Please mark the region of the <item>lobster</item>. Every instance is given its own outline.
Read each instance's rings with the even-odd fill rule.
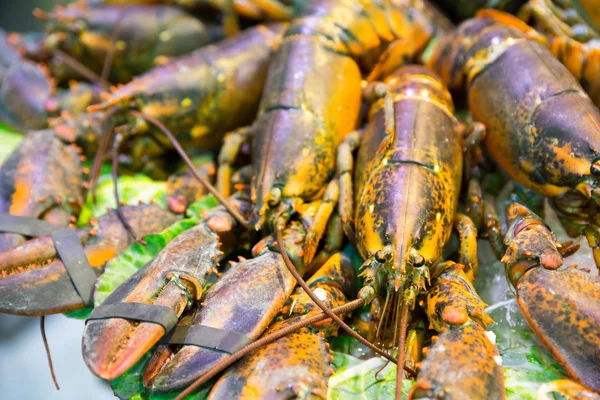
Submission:
[[[441,45],[430,63],[441,75],[445,83],[455,89],[466,89],[472,117],[486,125],[487,131],[483,144],[492,159],[518,183],[550,199],[569,236],[584,235],[592,248],[596,265],[600,265],[600,249],[597,244],[600,237],[600,227],[597,203],[600,197],[598,188],[600,136],[600,112],[568,70],[538,40],[540,35],[517,18],[495,11],[494,18],[480,17],[464,22],[458,29],[455,40],[451,44]]]
[[[436,32],[435,21],[437,17],[420,1],[385,2],[377,3],[314,0],[306,3],[285,33],[283,42],[271,62],[258,116],[252,125],[238,130],[227,136],[219,157],[217,185],[226,196],[230,191],[231,164],[235,161],[241,143],[252,141],[252,162],[254,174],[251,196],[256,206],[249,223],[257,230],[265,229],[271,231],[284,228],[300,205],[322,197],[326,199],[309,229],[303,261],[308,262],[313,258],[337,199],[337,182],[333,180],[335,169],[335,152],[344,137],[357,126],[361,101],[361,67],[369,71],[390,42],[394,42],[389,48],[404,51],[405,55],[416,56],[423,50]],[[373,21],[381,21],[383,25],[375,27]],[[306,93],[305,87],[317,88]]]
[[[38,9],[33,14],[45,21],[47,34],[42,51],[51,55],[58,52],[58,56],[50,57],[47,64],[55,79],[62,80],[80,76],[71,66],[66,57],[62,56],[63,52],[77,60],[100,79],[118,83],[128,82],[135,76],[150,70],[158,60],[184,55],[198,48],[217,41],[223,37],[223,32],[220,26],[209,21],[205,23],[177,7],[162,6],[99,7],[94,8],[77,3],[66,7],[59,7],[48,13]]]
[[[600,53],[598,42],[600,35],[600,8],[593,1],[585,0],[564,0],[560,1],[546,0],[529,0],[521,9],[518,16],[526,22],[535,21],[540,31],[546,35],[551,53],[560,60],[579,81],[596,105],[600,105]]]
[[[425,291],[430,278],[429,269],[441,260],[443,247],[449,239],[454,225],[462,177],[463,151],[463,137],[482,135],[480,124],[468,127],[457,120],[450,95],[437,76],[424,67],[410,66],[398,70],[380,82],[373,82],[366,90],[367,96],[374,101],[369,112],[369,123],[363,131],[350,134],[338,149],[337,167],[340,184],[339,213],[348,236],[354,241],[364,261],[362,266],[365,282],[358,295],[368,303],[376,296],[385,298],[384,307],[377,312],[379,320],[375,340],[381,340],[388,325],[395,330],[393,345],[399,348],[399,366],[403,365],[406,333],[409,311],[415,309],[418,296]],[[461,224],[462,247],[460,253],[466,269],[474,269],[477,261],[476,248],[472,246],[476,230],[463,228]],[[357,147],[356,164],[352,154]],[[398,382],[402,379],[398,368]],[[401,385],[397,385],[398,397]]]
[[[326,338],[337,334],[338,326],[329,319],[297,331],[251,353],[220,377],[212,388],[208,398],[250,398],[293,395],[300,397],[326,398],[328,376],[332,374],[331,362],[333,358],[330,354]],[[343,305],[356,295],[356,275],[349,252],[334,254],[307,282],[314,292],[331,308]],[[284,320],[273,322],[264,335],[274,332],[320,311],[317,305],[302,291],[297,291],[291,298],[290,304],[280,310]]]
[[[203,128],[213,129],[218,136],[218,126],[224,124],[225,131],[236,123],[234,118],[229,118],[229,113],[237,110],[224,107],[235,99],[239,109],[236,118],[251,119],[252,105],[257,103],[265,73],[264,66],[283,26],[277,25],[269,28],[260,26],[252,29],[215,47],[210,47],[141,77],[113,94],[106,102],[127,109],[132,101],[144,111],[184,128],[191,128],[191,140],[201,144],[197,131],[208,134]],[[50,130],[35,132],[29,135],[6,161],[0,172],[2,183],[0,187],[2,212],[33,218],[42,218],[50,222],[66,225],[79,213],[83,200],[84,184],[80,172],[88,172],[81,165],[77,148],[64,143],[58,137],[65,136],[80,125],[57,124],[55,131]],[[0,243],[6,249],[22,242],[22,238],[12,234],[3,234]],[[37,308],[51,307],[49,303],[33,304],[12,305],[19,308],[19,312],[27,314],[30,306],[42,314]],[[127,226],[127,220],[121,214],[120,218],[133,237],[140,239],[144,232]],[[188,78],[189,89],[180,87],[181,70]],[[14,290],[19,291],[19,280],[13,277]],[[193,105],[194,101],[205,105],[199,111]],[[244,96],[235,96],[239,88],[245,89]],[[108,141],[106,136],[100,138],[100,147]],[[26,272],[21,269],[15,269],[14,276]],[[116,176],[116,158],[113,158],[113,170]],[[171,112],[176,114],[177,118],[167,119]],[[44,291],[44,287],[39,285],[34,290]],[[240,75],[237,68],[241,68],[246,72]],[[96,163],[92,166],[91,177],[94,173]],[[11,253],[17,251],[13,248],[6,251]],[[214,114],[215,109],[221,111],[219,115]],[[179,109],[181,102],[187,107]],[[235,57],[236,62],[232,64],[231,57]],[[177,200],[169,201],[176,206]],[[215,142],[214,137],[206,140]],[[82,132],[75,132],[75,138]]]

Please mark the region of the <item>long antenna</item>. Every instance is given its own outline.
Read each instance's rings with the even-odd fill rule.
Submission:
[[[182,400],[191,394],[201,386],[243,357],[261,347],[267,345],[304,327],[321,321],[330,317],[324,313],[320,313],[302,320],[280,329],[270,334],[263,337],[232,354],[223,358],[192,384],[177,396],[174,400]],[[357,299],[338,307],[329,310],[336,314],[343,314],[354,310],[364,305],[363,299]]]
[[[133,116],[138,117],[147,121],[159,128],[167,137],[171,142],[176,150],[190,169],[193,175],[201,184],[205,186],[210,193],[218,199],[218,200],[235,219],[246,229],[250,229],[250,226],[247,220],[237,210],[232,207],[218,190],[206,179],[198,173],[193,163],[185,151],[175,137],[163,123],[156,119],[144,113],[134,110],[128,110]]]
[[[290,259],[285,249],[285,246],[282,234],[282,228],[278,226],[275,231],[277,241],[279,245],[284,262],[286,266],[298,283],[306,293],[317,305],[325,313],[347,333],[352,337],[360,342],[364,345],[383,357],[395,363],[397,362],[392,356],[376,346],[372,344],[356,332],[329,309],[314,293],[299,274],[296,269],[293,263]]]

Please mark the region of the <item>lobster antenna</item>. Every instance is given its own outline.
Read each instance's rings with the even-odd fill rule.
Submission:
[[[55,48],[51,51],[56,55],[68,66],[83,76],[91,82],[99,84],[103,90],[108,91],[110,90],[110,85],[107,81],[84,65],[72,56],[57,48]]]
[[[46,335],[45,328],[45,316],[40,316],[40,328],[41,334],[47,357],[47,359],[52,379],[56,388],[56,390],[60,390],[58,383],[56,378],[51,355],[49,346]]]
[[[191,394],[201,386],[243,357],[261,347],[269,344],[302,328],[323,320],[330,317],[324,313],[319,313],[273,332],[249,344],[235,353],[224,357],[205,373],[187,388],[178,395],[174,400],[182,400]],[[364,305],[363,299],[357,299],[342,305],[331,309],[331,312],[338,314],[343,314],[354,310]]]
[[[390,361],[396,363],[396,360],[392,356],[376,346],[372,344],[356,332],[329,309],[314,293],[299,274],[296,269],[293,263],[290,259],[285,249],[285,245],[282,234],[282,229],[279,225],[275,231],[276,238],[285,264],[298,283],[315,304],[347,333],[352,337],[360,342],[364,345]]]
[[[382,333],[382,330],[381,330],[385,315],[386,314],[389,303],[390,296],[390,292],[388,289],[386,296],[383,309],[382,309],[379,320],[376,332],[376,340],[380,340],[380,333]],[[385,327],[383,331],[384,333],[385,331]]]
[[[95,202],[95,192],[103,161],[108,151],[113,134],[114,127],[109,128],[107,132],[102,133],[98,149],[94,157],[88,178],[88,183],[87,190],[84,197],[86,197],[87,193],[91,193],[93,201]],[[116,105],[103,116],[100,125],[103,129],[107,121],[118,111],[118,107]]]
[[[113,145],[111,174],[112,174],[113,185],[114,195],[116,203],[116,212],[119,219],[121,223],[133,239],[138,243],[143,245],[147,244],[143,240],[139,238],[125,217],[122,211],[118,188],[118,160],[119,148],[123,138],[121,134],[117,133],[114,138]]]
[[[197,172],[196,168],[181,145],[167,127],[160,121],[144,113],[134,110],[128,110],[134,116],[145,120],[154,125],[158,128],[166,135],[189,168],[195,178],[208,190],[243,227],[250,230],[250,226],[248,222],[241,214],[241,213],[232,207],[218,190],[206,179]]]
[[[110,43],[104,61],[102,70],[100,76],[100,81],[108,82],[108,79],[111,69],[114,58],[116,46],[115,45],[122,26],[122,21],[128,9],[127,7],[122,7],[119,11],[116,22],[111,34]]]
[[[405,347],[406,334],[408,322],[408,314],[409,308],[407,303],[403,301],[401,306],[402,308],[401,315],[399,323],[399,328],[396,334],[398,337],[398,365],[404,365]],[[403,370],[402,368],[397,368],[396,377],[396,389],[395,396],[396,400],[402,400],[402,392]]]

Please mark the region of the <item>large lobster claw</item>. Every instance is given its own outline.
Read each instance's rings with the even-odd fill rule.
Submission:
[[[295,280],[286,268],[281,255],[269,249],[275,244],[266,240],[254,249],[255,257],[235,264],[207,293],[192,322],[196,326],[200,325],[235,334],[245,336],[251,340],[257,339],[265,330],[289,297],[295,285]],[[165,392],[183,388],[190,384],[227,354],[209,347],[187,344],[182,346],[160,346],[148,363],[144,375],[144,385],[149,392]],[[297,254],[302,248],[306,232],[302,223],[294,222],[284,230],[284,237],[286,251]],[[304,273],[304,264],[299,264],[300,273]]]
[[[6,250],[0,252],[0,312],[21,315],[44,315],[64,312],[84,307],[83,302],[74,286],[63,262],[58,258],[52,239],[48,236],[43,236]],[[115,211],[110,211],[98,220],[98,225],[88,232],[83,230],[78,230],[77,235],[80,241],[85,244],[84,251],[91,266],[99,276],[104,264],[133,243],[131,236],[123,226]],[[154,205],[122,206],[122,213],[136,234],[140,237],[159,232],[175,222],[178,217]]]
[[[185,310],[195,304],[202,297],[204,287],[224,256],[234,248],[241,236],[238,231],[232,231],[236,221],[230,215],[218,207],[195,226],[179,235],[164,248],[150,263],[120,285],[92,314],[86,325],[83,336],[83,352],[84,360],[93,373],[105,379],[113,379],[121,375],[141,359],[177,321]],[[169,313],[172,324],[160,324],[147,319],[144,310],[158,310]],[[130,307],[136,315],[129,311],[128,316],[109,313],[100,318],[94,317],[99,311],[108,307],[123,309]]]
[[[506,236],[511,239],[503,261],[506,267],[507,275],[516,290],[518,304],[528,323],[545,346],[558,362],[572,378],[592,389],[600,390],[600,291],[600,278],[574,268],[559,268],[562,262],[552,234],[548,228],[540,222],[538,217],[522,205],[514,203],[509,207],[508,222],[511,229]]]

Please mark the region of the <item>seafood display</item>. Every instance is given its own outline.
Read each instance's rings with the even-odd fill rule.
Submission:
[[[341,343],[352,343],[341,353],[370,359],[374,386],[388,380],[388,392],[359,392],[359,398],[462,399],[516,399],[502,362],[504,354],[493,333],[496,321],[477,276],[493,263],[480,250],[486,246],[504,266],[506,293],[512,292],[519,311],[556,374],[538,383],[540,399],[555,393],[571,399],[600,397],[600,11],[592,0],[539,0],[491,2],[404,0],[136,0],[83,0],[33,13],[46,26],[43,34],[0,31],[0,126],[23,136],[0,166],[0,313],[39,317],[54,382],[43,317],[61,313],[86,319],[82,337],[82,357],[92,374],[111,382],[119,398],[236,399],[341,398],[332,394]],[[140,179],[159,192],[135,198],[124,188],[125,178]],[[561,243],[545,219],[552,212],[572,240]],[[589,247],[592,266],[568,263],[581,247]],[[119,381],[133,379],[137,391],[121,390]],[[99,210],[99,196],[109,198],[107,210]]]

